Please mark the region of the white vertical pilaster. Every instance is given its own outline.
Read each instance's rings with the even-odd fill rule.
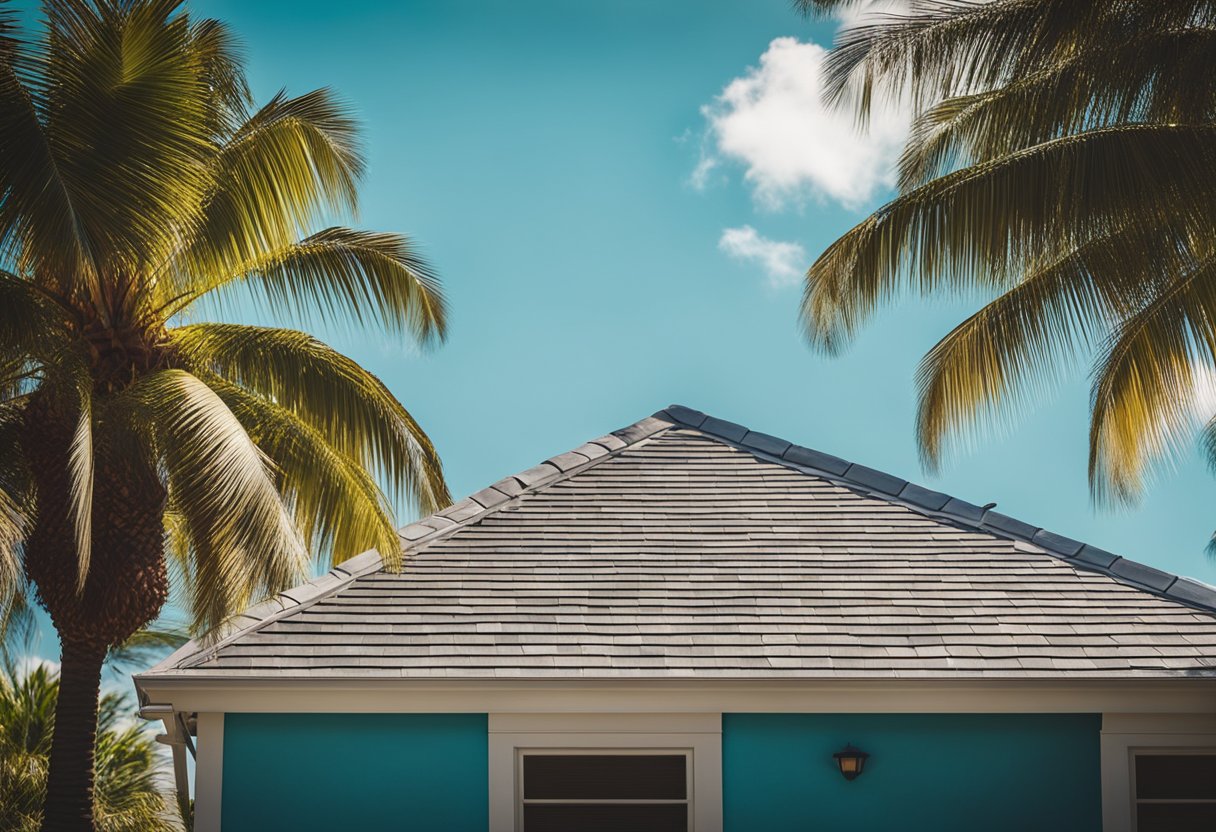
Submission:
[[[221,832],[222,787],[223,777],[224,713],[199,713],[197,721],[197,765],[196,770],[194,832]]]

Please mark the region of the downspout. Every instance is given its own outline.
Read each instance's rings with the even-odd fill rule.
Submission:
[[[140,716],[149,720],[161,720],[165,726],[166,732],[157,736],[156,741],[170,747],[172,753],[176,793],[179,807],[183,821],[190,825],[191,814],[190,810],[189,781],[186,756],[187,752],[197,761],[197,753],[189,730],[186,713],[174,711],[172,707],[167,705],[145,705],[140,710]]]

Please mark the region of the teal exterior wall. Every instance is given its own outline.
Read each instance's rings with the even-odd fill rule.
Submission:
[[[259,832],[285,828],[302,832],[330,832],[334,830],[486,832],[488,825],[488,723],[486,714],[227,714],[224,719],[222,832]]]
[[[983,830],[987,832],[1101,832],[1099,739],[1102,716],[1095,714],[723,714],[723,791],[725,832],[839,832],[923,832],[949,830]],[[851,782],[843,780],[831,755],[850,742],[872,754],[861,777]]]

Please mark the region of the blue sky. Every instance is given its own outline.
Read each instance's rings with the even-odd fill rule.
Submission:
[[[1216,522],[1216,486],[1196,454],[1160,479],[1139,508],[1117,512],[1092,509],[1086,481],[1086,368],[1001,435],[988,434],[935,478],[921,473],[913,439],[914,371],[921,354],[981,301],[904,299],[875,318],[846,356],[825,359],[807,347],[797,331],[798,275],[824,247],[881,202],[900,114],[890,113],[875,137],[849,136],[840,117],[819,111],[813,87],[819,52],[807,44],[830,45],[835,24],[800,20],[783,0],[706,0],[333,2],[306,0],[192,0],[192,13],[225,18],[245,41],[255,93],[263,100],[283,86],[295,94],[330,85],[352,103],[364,124],[370,162],[359,225],[414,234],[442,273],[453,311],[449,343],[425,354],[376,334],[325,334],[383,378],[427,428],[440,450],[456,497],[678,402],[947,491],[1162,568],[1216,583],[1216,566],[1202,550]],[[53,637],[43,636],[40,653],[56,653]]]

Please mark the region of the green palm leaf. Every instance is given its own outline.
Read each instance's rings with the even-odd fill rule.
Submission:
[[[276,462],[276,482],[285,503],[291,509],[296,525],[302,532],[309,551],[325,563],[339,563],[371,548],[377,549],[391,567],[400,567],[400,548],[398,535],[390,519],[391,511],[382,493],[361,462],[336,449],[321,432],[291,410],[233,385],[213,381],[218,394],[247,428],[259,448]]]
[[[357,184],[365,165],[357,140],[356,126],[346,108],[325,89],[294,98],[279,93],[219,146],[211,164],[215,188],[206,206],[202,230],[175,263],[185,290],[207,288],[211,278],[226,278],[292,245],[326,215],[353,211],[357,205]],[[192,284],[203,277],[203,287]]]
[[[892,201],[830,246],[809,270],[801,316],[810,342],[829,352],[838,351],[876,307],[897,293],[906,276],[924,294],[967,287],[1000,288],[1002,275],[1016,274],[1046,253],[1063,252],[1114,227],[1158,228],[1170,221],[1181,231],[1199,233],[1213,220],[1209,194],[1216,186],[1216,129],[1210,126],[1130,125],[1097,130],[1057,139],[993,161],[948,174]]]
[[[1030,268],[1022,280],[967,319],[934,346],[922,362],[917,375],[919,394],[917,433],[924,463],[932,470],[938,469],[947,437],[967,434],[982,413],[999,423],[1035,401],[1080,358],[1089,354],[1122,318],[1137,311],[1151,293],[1154,285],[1181,273],[1192,262],[1189,253],[1171,244],[1167,234],[1132,228],[1095,238],[1051,261]]]
[[[1059,137],[1105,126],[1128,123],[1179,122],[1194,120],[1197,114],[1216,114],[1215,88],[1186,82],[1197,70],[1216,62],[1216,29],[1144,30],[1131,38],[1078,51],[1042,71],[1021,77],[1006,85],[970,95],[948,98],[923,112],[914,125],[899,164],[901,190],[909,190],[956,168],[993,160]]]
[[[442,340],[446,334],[446,304],[435,273],[408,238],[401,235],[360,231],[343,228],[329,228],[242,265],[233,273],[196,289],[197,297],[238,288],[249,290],[271,304],[271,308],[286,310],[302,319],[346,320],[358,326],[377,324],[390,331],[411,335],[424,344]]]
[[[0,204],[0,250],[15,252],[19,270],[69,275],[89,271],[85,268],[89,255],[87,241],[69,189],[56,163],[50,142],[39,116],[47,105],[42,67],[30,45],[18,34],[19,13],[12,8],[4,7],[0,9],[0,191],[11,195]]]
[[[181,0],[152,0],[132,6],[122,17],[85,2],[66,0],[45,6],[49,30],[45,83],[55,102],[45,107],[46,129],[55,163],[69,194],[95,268],[158,262],[173,250],[179,229],[194,223],[211,183],[206,167],[211,145],[206,130],[206,98],[201,95],[199,58],[190,45],[188,19],[174,14]]]
[[[381,381],[349,359],[309,335],[295,331],[230,324],[197,324],[173,330],[173,337],[184,358],[201,373],[210,372],[282,406],[319,431],[327,443],[387,481],[391,499],[408,499],[429,514],[451,503],[437,452],[421,427]],[[375,543],[368,539],[364,549]]]
[[[1147,466],[1164,455],[1177,452],[1195,417],[1194,396],[1200,382],[1196,375],[1204,368],[1216,368],[1216,257],[1196,263],[1188,272],[1156,294],[1144,307],[1121,323],[1098,364],[1093,388],[1090,445],[1091,480],[1099,497],[1128,500],[1140,493]]]
[[[269,463],[219,396],[198,378],[181,370],[166,370],[141,379],[125,396],[131,407],[131,424],[149,431],[165,470],[173,509],[183,517],[194,555],[193,612],[198,630],[209,631],[251,604],[252,600],[303,580],[306,557],[295,530],[276,489]]]

